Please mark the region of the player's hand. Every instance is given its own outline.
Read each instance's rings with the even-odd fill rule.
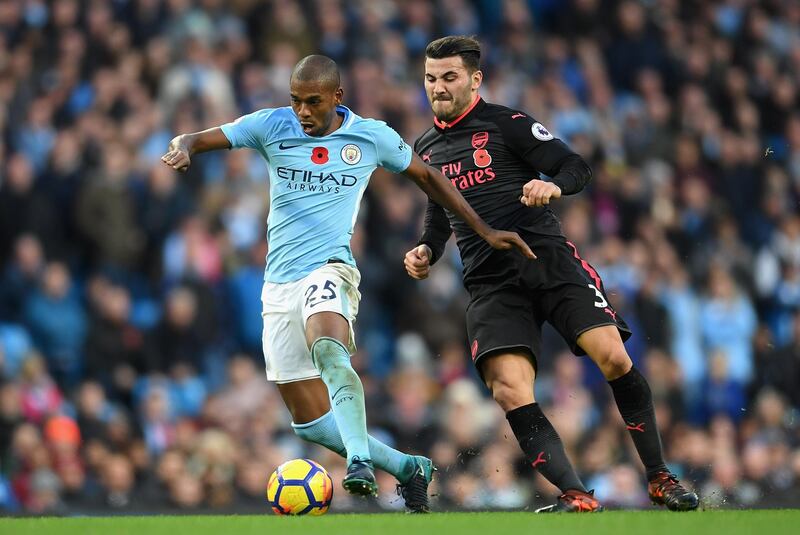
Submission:
[[[430,270],[431,250],[428,245],[422,244],[407,252],[404,259],[404,264],[407,272],[413,279],[420,280],[427,278]]]
[[[549,204],[551,199],[561,198],[561,189],[555,184],[537,179],[533,179],[524,185],[523,189],[523,193],[519,200],[525,205],[531,207],[541,207]]]
[[[161,157],[161,160],[167,165],[178,171],[185,172],[188,168],[191,162],[189,151],[181,144],[181,136],[177,136],[171,140],[166,154]]]
[[[523,255],[530,259],[536,259],[536,256],[526,242],[515,232],[497,230],[493,229],[484,239],[492,248],[502,250],[508,250],[516,247]]]

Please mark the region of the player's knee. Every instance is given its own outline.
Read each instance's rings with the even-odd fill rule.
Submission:
[[[633,364],[629,356],[621,344],[611,344],[608,348],[603,350],[594,355],[593,359],[607,380],[612,380],[626,374],[631,368]]]
[[[503,410],[507,412],[517,408],[534,402],[533,391],[533,385],[521,380],[517,378],[505,377],[498,377],[491,380],[487,384],[492,393],[493,398]]]
[[[349,353],[342,343],[335,339],[327,337],[320,337],[315,340],[311,347],[312,360],[317,368],[321,371],[332,368],[341,367],[349,368]]]

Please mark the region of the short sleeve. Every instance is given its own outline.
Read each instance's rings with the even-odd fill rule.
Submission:
[[[396,131],[384,123],[380,123],[379,127],[372,130],[376,145],[378,165],[394,173],[401,173],[409,167],[412,157],[412,152],[411,148],[401,137]]]
[[[267,133],[269,129],[269,119],[275,109],[262,109],[247,115],[240,117],[234,121],[220,126],[221,130],[231,144],[231,148],[245,148],[260,149],[262,146]]]

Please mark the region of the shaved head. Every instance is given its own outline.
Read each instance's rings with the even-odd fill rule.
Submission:
[[[335,61],[328,57],[323,55],[309,55],[298,62],[293,71],[291,79],[294,82],[312,82],[318,84],[326,89],[335,90],[340,87],[340,76],[339,69]]]
[[[343,90],[340,84],[340,73],[337,65],[331,58],[321,55],[311,55],[302,59],[294,68],[290,81],[290,95],[293,109],[305,133],[312,136],[323,136],[342,125],[343,115],[337,112],[337,108],[342,102]]]

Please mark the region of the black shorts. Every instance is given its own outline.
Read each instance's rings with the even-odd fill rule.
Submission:
[[[477,365],[478,360],[485,355],[513,349],[529,350],[535,361],[540,352],[542,323],[546,320],[560,333],[575,355],[585,355],[584,351],[577,345],[577,338],[584,332],[597,326],[612,325],[617,327],[624,342],[632,335],[625,322],[609,303],[601,279],[593,267],[580,257],[574,245],[562,236],[524,236],[538,258],[534,260],[525,259],[517,252],[504,252],[495,256],[487,265],[481,265],[478,275],[465,282],[471,298],[466,314],[468,334],[473,362]]]

